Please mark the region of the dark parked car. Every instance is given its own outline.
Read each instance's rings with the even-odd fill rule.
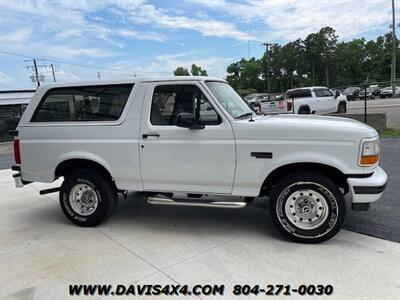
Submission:
[[[348,101],[352,101],[358,99],[359,97],[360,87],[349,87],[345,89],[342,94],[346,96]]]
[[[359,92],[359,99],[361,100],[365,98],[365,95],[367,99],[374,99],[380,95],[380,89],[376,87],[369,87],[365,90],[366,89],[361,89]]]
[[[382,89],[380,93],[380,98],[391,98],[392,96],[392,87],[386,87]],[[395,97],[400,97],[400,87],[395,87]]]

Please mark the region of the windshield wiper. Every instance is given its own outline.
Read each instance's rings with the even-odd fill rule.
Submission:
[[[242,114],[236,117],[235,119],[240,119],[246,117],[254,115],[253,114],[253,112],[248,112],[243,114]]]

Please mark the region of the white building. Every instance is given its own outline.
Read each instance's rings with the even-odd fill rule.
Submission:
[[[0,91],[0,106],[7,105],[18,105],[25,104],[25,105],[29,103],[32,97],[35,92],[35,90],[28,89],[30,90],[10,90]]]
[[[6,91],[0,91],[0,142],[3,141],[12,140],[12,137],[8,134],[9,130],[15,129],[23,112],[30,101],[36,90],[8,90]]]

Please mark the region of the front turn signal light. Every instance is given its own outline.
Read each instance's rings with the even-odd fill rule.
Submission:
[[[360,161],[360,165],[372,165],[376,164],[379,160],[379,154],[375,155],[367,156],[361,156]]]
[[[366,140],[362,143],[360,156],[359,161],[359,165],[362,166],[372,166],[378,163],[379,162],[380,152],[380,147],[379,138],[377,138],[370,140]]]

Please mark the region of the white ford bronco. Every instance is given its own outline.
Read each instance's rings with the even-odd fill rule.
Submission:
[[[173,77],[164,79],[156,78],[57,84],[39,87],[23,115],[15,132],[14,149],[16,164],[11,168],[16,172],[13,176],[18,187],[34,182],[50,183],[61,177],[65,178],[61,187],[42,190],[41,194],[59,191],[61,208],[68,219],[80,226],[95,226],[111,215],[116,207],[119,193],[126,195],[127,191],[143,192],[150,204],[204,206],[209,207],[236,208],[246,207],[255,197],[268,196],[270,218],[282,234],[295,241],[310,243],[324,241],[334,236],[341,229],[346,213],[346,202],[355,210],[367,210],[371,202],[379,199],[384,191],[387,179],[386,173],[378,166],[380,153],[378,133],[374,129],[359,122],[344,118],[309,115],[257,115],[224,80],[206,77]]]

